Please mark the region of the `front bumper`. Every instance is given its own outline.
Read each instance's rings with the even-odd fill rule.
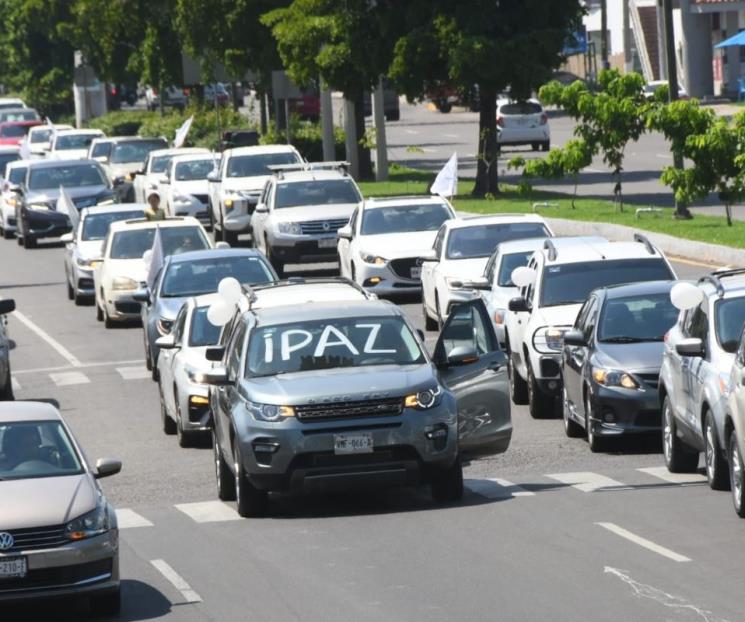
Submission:
[[[661,428],[661,408],[658,392],[649,388],[635,389],[626,389],[618,387],[607,387],[593,382],[590,391],[590,398],[595,416],[589,422],[593,427],[593,432],[599,436],[617,436],[623,434],[637,434],[659,432]]]
[[[208,207],[196,199],[190,202],[174,202],[171,206],[171,211],[173,215],[178,217],[189,216],[196,218],[203,225],[210,225],[210,222]]]
[[[73,268],[74,272],[74,285],[76,293],[80,296],[91,297],[95,295],[95,289],[93,277],[93,268],[83,268],[77,265]]]
[[[133,295],[136,290],[104,290],[105,298],[104,303],[107,309],[107,313],[111,319],[123,321],[138,319],[141,317],[141,303],[133,299]]]
[[[70,231],[71,227],[69,219],[66,215],[52,210],[33,210],[23,207],[23,216],[26,226],[26,233],[31,237],[36,239],[60,236]]]
[[[542,126],[521,128],[509,128],[499,131],[498,136],[498,144],[503,145],[520,145],[546,142],[550,140],[550,131],[547,124]]]
[[[190,396],[197,396],[209,399],[209,390],[203,385],[188,382],[178,388],[178,398],[180,401],[180,413],[182,430],[187,431],[207,431],[211,429],[212,425],[212,416],[209,404],[195,406],[190,404]]]
[[[356,279],[363,287],[379,294],[414,293],[421,291],[421,278],[406,278],[394,271],[391,262],[381,265],[370,264],[362,262],[356,265]]]
[[[530,354],[531,359],[530,364],[539,389],[545,394],[557,397],[561,394],[563,386],[563,381],[561,373],[562,356],[561,353],[551,354],[547,354],[532,352]]]
[[[270,234],[269,243],[273,254],[284,263],[336,262],[338,260],[337,243],[338,239],[335,233],[320,235],[299,235],[279,234],[275,233]]]

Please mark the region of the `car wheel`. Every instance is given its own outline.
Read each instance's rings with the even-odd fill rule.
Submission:
[[[224,459],[218,442],[216,433],[213,427],[212,433],[212,439],[216,480],[218,498],[223,501],[234,501],[236,497],[234,477],[227,463]]]
[[[67,296],[69,300],[75,300],[75,290],[71,284],[70,283],[69,279],[70,278],[66,279],[67,289]]]
[[[2,233],[5,240],[10,239],[14,236],[14,232],[9,230],[6,228],[7,229],[3,229]]]
[[[571,418],[568,396],[566,389],[563,389],[562,402],[564,428],[566,436],[570,438],[579,438],[583,436],[584,432],[581,425],[579,424]]]
[[[90,608],[92,613],[96,616],[110,616],[118,614],[121,609],[121,592],[118,587],[115,591],[104,594],[89,597]]]
[[[176,400],[177,418],[176,424],[178,443],[179,447],[186,448],[194,447],[196,438],[194,431],[184,431],[182,423],[182,414],[178,405],[178,395],[174,395],[174,399]]]
[[[529,397],[528,392],[528,386],[525,380],[518,373],[514,366],[511,355],[508,358],[508,375],[510,383],[510,391],[512,402],[516,405],[524,405],[528,404]]]
[[[698,453],[687,447],[677,435],[677,428],[669,399],[669,397],[665,397],[662,411],[663,427],[662,431],[663,451],[666,466],[670,472],[676,473],[695,472],[698,466]]]
[[[273,267],[280,278],[284,278],[284,262],[276,258],[267,240],[265,240],[266,255],[270,263]]]
[[[460,457],[457,457],[454,462],[449,468],[438,471],[433,477],[431,484],[431,492],[433,499],[437,502],[450,502],[459,501],[463,495],[463,480],[462,463]]]
[[[110,329],[114,327],[114,323],[112,319],[111,319],[109,315],[106,307],[104,303],[103,308],[103,317],[104,325],[106,329]]]
[[[587,391],[585,397],[585,428],[588,445],[592,453],[596,453],[604,450],[605,446],[605,439],[596,435],[594,431],[592,419],[593,408],[589,391]]]
[[[745,518],[745,505],[743,502],[743,492],[745,484],[745,466],[739,448],[736,430],[733,430],[730,435],[729,442],[729,460],[730,474],[733,503],[735,511],[739,517]]]
[[[234,447],[234,473],[237,511],[240,516],[245,517],[257,517],[265,515],[268,503],[268,493],[257,489],[253,486],[245,474],[237,443]]]
[[[532,143],[531,146],[531,150],[534,151],[538,151],[541,145],[538,143]]]
[[[543,151],[546,152],[550,150],[550,141],[545,141],[541,146]]]
[[[73,300],[75,305],[78,306],[83,306],[86,300],[85,298],[81,296],[76,292],[74,294]]]
[[[422,313],[424,318],[425,326],[426,331],[438,331],[438,322],[430,317],[425,302],[424,298],[424,294],[422,294]]]
[[[102,309],[97,300],[95,300],[96,312],[96,317],[97,321],[103,321],[104,318]]]
[[[37,247],[37,240],[29,235],[25,235],[22,239],[22,244],[25,249],[33,249]]]
[[[727,490],[729,487],[729,471],[726,459],[725,459],[718,443],[716,429],[712,413],[708,411],[705,416],[704,424],[705,458],[706,473],[708,482],[711,489],[716,490]]]
[[[533,372],[532,367],[528,360],[527,364],[528,374],[527,387],[529,412],[532,418],[536,419],[545,418],[553,412],[554,402],[553,398],[543,393],[538,385]]]
[[[159,386],[160,405],[162,429],[165,435],[173,435],[177,433],[177,428],[176,423],[168,414],[165,405],[164,397],[160,383]]]

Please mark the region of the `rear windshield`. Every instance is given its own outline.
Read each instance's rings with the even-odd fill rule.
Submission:
[[[543,110],[541,105],[533,102],[521,102],[519,103],[514,103],[506,104],[500,107],[499,113],[503,115],[519,115],[540,114]]]
[[[266,264],[265,260],[260,257],[217,257],[192,261],[171,263],[163,280],[160,295],[164,297],[184,297],[216,292],[221,279],[228,277],[235,277],[241,284],[249,285],[269,282],[273,280],[273,276]]]
[[[176,181],[183,181],[206,180],[208,174],[214,170],[215,166],[215,162],[212,158],[201,160],[193,160],[176,164],[174,173]]]
[[[102,186],[108,185],[106,179],[99,165],[92,163],[87,164],[63,165],[62,166],[33,168],[30,170],[28,186],[30,190],[52,189],[58,189],[61,185],[67,187],[79,187]]]
[[[112,222],[129,219],[142,218],[144,214],[143,210],[134,210],[132,211],[125,211],[102,213],[88,213],[83,222],[83,228],[81,238],[82,241],[88,241],[103,240],[108,232],[109,226]]]
[[[5,121],[30,121],[39,120],[38,113],[32,109],[24,109],[26,110],[5,111],[0,113],[0,120]]]
[[[542,223],[501,223],[486,225],[482,224],[465,227],[454,228],[450,233],[447,244],[447,259],[463,259],[485,257],[489,257],[495,249],[498,244],[506,241],[520,239],[549,237],[550,233]]]
[[[144,229],[135,229],[116,233],[112,241],[110,255],[111,259],[130,259],[141,258],[146,251],[152,249],[155,227]],[[161,227],[161,238],[165,255],[177,254],[184,252],[209,248],[209,245],[200,228],[184,226],[185,227]]]
[[[0,480],[69,476],[83,473],[83,466],[71,440],[65,429],[59,421],[26,421],[18,422],[0,423]]]
[[[313,205],[343,204],[358,203],[361,197],[353,181],[349,179],[342,179],[338,180],[326,180],[295,182],[277,185],[275,208],[286,208]]]
[[[196,347],[210,346],[218,344],[222,327],[216,326],[210,322],[207,317],[208,307],[201,307],[193,310],[189,338],[189,346]]]
[[[498,275],[497,284],[500,287],[516,287],[512,281],[512,272],[518,267],[527,266],[529,260],[534,251],[527,251],[529,252],[512,253],[503,256]]]
[[[719,300],[716,304],[715,309],[715,327],[718,341],[723,350],[730,353],[736,352],[745,321],[745,298],[732,298]]]
[[[111,163],[133,163],[144,162],[150,152],[159,149],[167,148],[166,142],[161,139],[154,139],[152,140],[142,140],[116,143],[112,151],[111,158]]]
[[[453,217],[445,205],[433,203],[418,205],[394,206],[364,210],[361,230],[361,234],[368,235],[425,231],[437,231],[444,221]]]
[[[295,153],[291,152],[278,153],[232,156],[227,163],[227,177],[232,178],[270,175],[271,171],[266,167],[271,166],[299,163],[299,159]]]
[[[23,183],[27,171],[27,167],[23,166],[21,167],[15,167],[10,170],[9,174],[6,175],[9,181],[13,184],[19,184]]]
[[[0,136],[7,137],[21,137],[25,136],[28,132],[30,126],[18,125],[6,125],[0,128]]]

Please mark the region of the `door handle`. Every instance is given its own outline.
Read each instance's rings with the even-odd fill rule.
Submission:
[[[489,363],[487,367],[487,369],[491,370],[492,371],[497,372],[501,369],[502,365],[498,362],[496,361],[492,361],[494,362]]]

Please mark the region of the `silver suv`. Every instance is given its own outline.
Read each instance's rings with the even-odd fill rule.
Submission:
[[[213,434],[218,495],[221,500],[236,500],[240,516],[256,516],[266,512],[269,491],[313,492],[376,486],[410,485],[429,481],[435,500],[454,501],[463,493],[462,461],[474,455],[495,454],[506,451],[512,434],[505,356],[500,350],[482,300],[457,305],[445,324],[432,358],[426,351],[422,341],[397,305],[376,299],[353,302],[308,302],[299,316],[296,305],[237,311],[223,332],[222,364],[200,374],[197,380],[212,385],[210,400],[214,419]]]
[[[705,453],[706,473],[710,486],[715,489],[725,489],[730,485],[725,449],[728,445],[725,435],[725,411],[730,388],[729,380],[745,318],[745,270],[731,270],[713,273],[700,279],[697,285],[702,295],[699,303],[681,311],[678,321],[668,334],[665,343],[660,379],[660,397],[663,404],[663,450],[666,466],[672,472],[690,472],[697,469],[700,451]]]

